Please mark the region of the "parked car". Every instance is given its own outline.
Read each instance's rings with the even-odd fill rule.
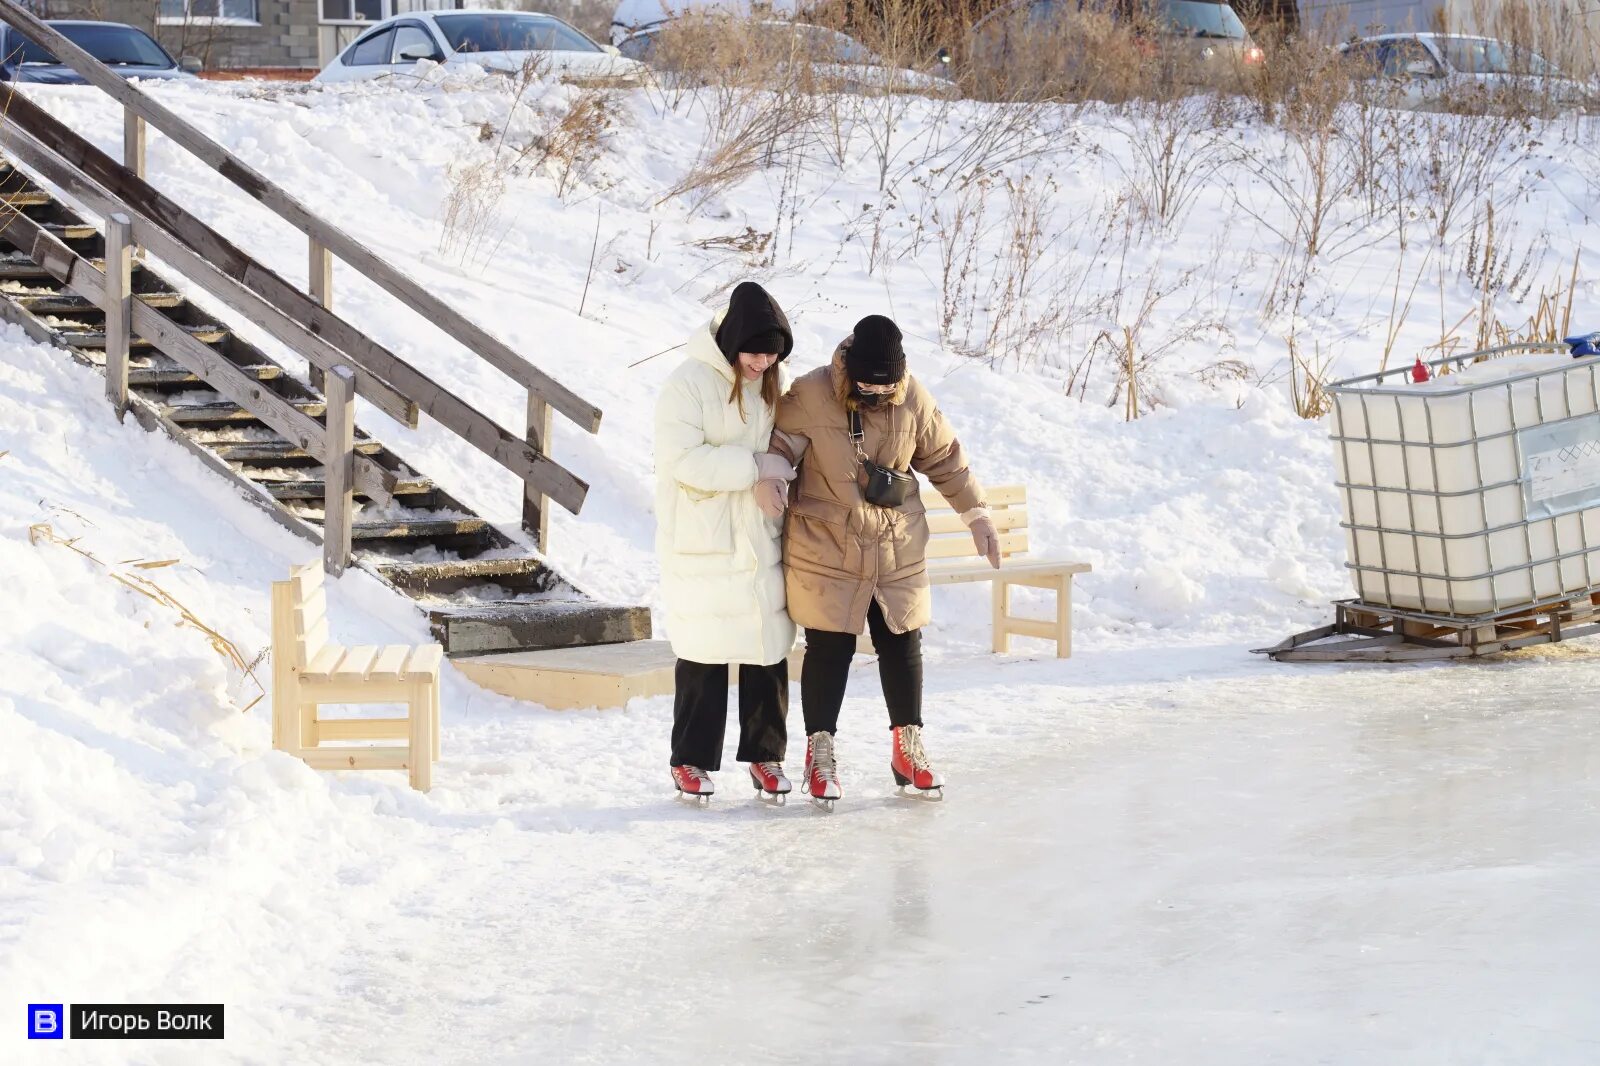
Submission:
[[[800,20],[810,5],[810,0],[618,0],[611,24],[611,44],[619,46],[629,37],[658,28],[686,15],[723,16],[748,19],[755,17]]]
[[[1426,110],[1498,110],[1515,105],[1538,111],[1546,105],[1558,108],[1583,105],[1587,93],[1580,83],[1566,77],[1552,64],[1534,52],[1489,37],[1455,34],[1409,32],[1375,35],[1344,44],[1340,50],[1353,61],[1356,73],[1382,82],[1393,106]]]
[[[1131,65],[1152,63],[1167,83],[1181,87],[1234,88],[1266,58],[1227,0],[1017,0],[984,16],[968,33],[964,67],[969,80],[997,79],[1004,82],[1029,73],[1028,67],[1038,67],[1043,75],[1069,82],[1086,82],[1099,73],[1125,74]]]
[[[135,27],[119,23],[91,21],[61,20],[46,23],[125,78],[174,79],[193,79],[201,68],[200,60],[188,55],[177,61],[148,34]],[[0,23],[0,80],[31,83],[66,84],[88,84],[82,75],[8,25]]]
[[[552,72],[568,80],[625,86],[642,84],[648,77],[648,67],[618,54],[614,47],[602,46],[562,20],[546,14],[498,11],[447,11],[418,11],[385,19],[351,43],[312,80],[323,83],[357,81],[414,73],[418,61],[427,60],[452,69],[472,65],[509,74],[520,71],[531,57],[542,57]]]
[[[623,39],[619,47],[622,54],[660,70],[678,72],[707,62],[730,72],[744,70],[758,76],[764,73],[762,62],[751,62],[752,56],[782,68],[801,63],[806,88],[816,91],[946,93],[953,87],[949,81],[913,70],[893,67],[849,35],[829,28],[794,21],[691,16],[666,22]],[[706,38],[731,54],[695,56],[693,64],[684,61]]]

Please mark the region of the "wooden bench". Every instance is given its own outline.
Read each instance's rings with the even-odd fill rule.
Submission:
[[[930,530],[928,553],[930,583],[936,585],[989,581],[993,587],[993,651],[998,654],[1008,654],[1012,635],[1034,637],[1055,641],[1057,658],[1071,657],[1071,597],[1073,576],[1093,569],[1088,563],[1028,559],[1026,489],[1022,486],[1005,486],[988,489],[988,501],[1000,542],[1002,562],[998,571],[976,552],[971,533],[941,495],[932,490],[922,493]],[[1010,590],[1016,586],[1053,590],[1056,594],[1055,618],[1049,621],[1015,616],[1010,613]]]
[[[296,755],[316,769],[407,769],[412,787],[425,792],[431,787],[432,763],[440,757],[439,712],[439,673],[443,650],[438,644],[346,647],[329,642],[322,566],[314,564],[292,568],[290,579],[272,584],[273,747]],[[407,706],[406,718],[323,719],[318,716],[319,704],[401,703]],[[381,740],[404,739],[405,745],[320,747],[323,741]]]

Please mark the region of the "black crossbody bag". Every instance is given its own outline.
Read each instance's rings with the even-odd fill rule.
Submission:
[[[874,505],[887,508],[897,508],[903,505],[916,490],[917,480],[913,473],[879,465],[867,457],[863,446],[864,432],[859,410],[851,410],[850,437],[858,459],[866,473],[866,483],[863,488],[865,499]]]

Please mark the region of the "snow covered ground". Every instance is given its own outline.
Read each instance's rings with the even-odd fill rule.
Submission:
[[[941,588],[929,640],[929,750],[953,783],[943,805],[894,798],[872,667],[859,665],[840,734],[845,800],[836,814],[755,805],[729,756],[710,810],[677,806],[666,787],[667,700],[599,713],[548,713],[445,677],[445,758],[426,797],[393,774],[321,775],[270,749],[266,704],[193,627],[112,579],[140,561],[180,561],[142,572],[251,657],[267,643],[267,583],[315,551],[239,501],[178,447],[111,418],[98,379],[7,327],[0,336],[0,566],[10,590],[0,644],[0,1003],[222,1001],[229,1005],[224,1045],[29,1044],[0,1026],[7,1062],[203,1063],[800,1061],[1179,1063],[1587,1063],[1595,1060],[1597,743],[1590,727],[1593,644],[1575,644],[1490,664],[1369,670],[1273,666],[1245,650],[1316,622],[1346,587],[1325,430],[1296,416],[1285,393],[1287,332],[1349,372],[1371,370],[1386,340],[1395,277],[1417,293],[1395,349],[1402,363],[1477,305],[1465,222],[1430,253],[1421,209],[1406,242],[1349,208],[1350,250],[1309,272],[1298,312],[1267,306],[1293,228],[1258,164],[1294,155],[1277,133],[1240,120],[1186,212],[1109,253],[1098,242],[1137,190],[1136,127],[1117,114],[1059,114],[1042,150],[979,183],[918,199],[957,128],[993,118],[977,110],[897,115],[898,182],[887,196],[865,131],[836,159],[756,172],[697,205],[662,194],[692,168],[707,118],[628,95],[603,152],[560,197],[552,168],[523,166],[492,205],[492,239],[464,257],[439,250],[452,171],[541,128],[573,93],[557,89],[516,112],[503,84],[391,89],[159,88],[169,102],[608,412],[597,439],[557,426],[557,454],[595,487],[583,514],[555,522],[553,559],[592,592],[653,603],[648,410],[676,354],[629,366],[679,342],[736,279],[763,278],[796,320],[798,371],[817,364],[860,314],[890,311],[916,340],[912,368],[931,383],[989,482],[1028,485],[1036,551],[1092,561],[1079,590],[1076,658],[1061,664],[1027,641],[1006,661],[988,656],[985,591]],[[1593,130],[1568,123],[1507,145],[1490,191],[1528,276],[1563,276],[1582,245],[1577,312],[1594,305],[1594,185],[1562,145]],[[970,249],[978,292],[955,293],[940,268],[963,196],[1047,212],[1041,283],[1007,324],[985,279],[1003,275],[1011,238],[993,221]],[[156,136],[150,166],[161,187],[291,278],[304,271],[304,240]],[[338,274],[339,310],[514,425],[521,397],[369,286]],[[407,433],[368,409],[362,419],[450,490],[514,527],[516,486],[434,426]],[[330,592],[333,631],[350,643],[423,639],[421,616],[354,572]],[[1080,365],[1096,337],[1142,319],[1143,418],[1127,422],[1115,365]],[[121,115],[97,93],[49,88],[34,97],[115,152]],[[717,242],[749,228],[777,233],[770,264]],[[1062,307],[1094,308],[1039,346],[1037,324]],[[1499,310],[1513,325],[1532,310],[1510,285]],[[36,535],[40,523],[105,564]],[[1002,349],[961,353],[994,332]]]

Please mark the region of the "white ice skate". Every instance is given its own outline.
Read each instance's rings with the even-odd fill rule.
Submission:
[[[842,790],[838,782],[833,734],[820,730],[809,737],[804,775],[806,790],[813,804],[822,810],[831,812],[837,799],[842,797]]]

